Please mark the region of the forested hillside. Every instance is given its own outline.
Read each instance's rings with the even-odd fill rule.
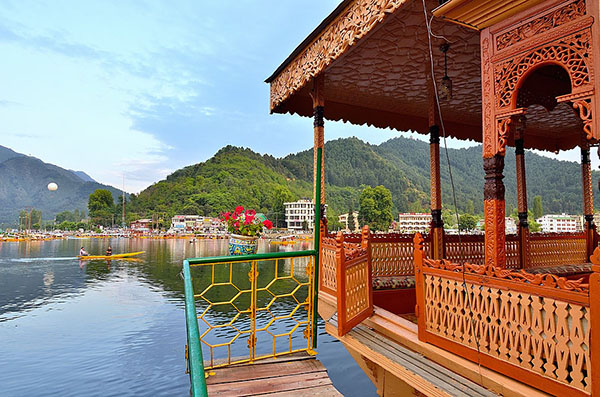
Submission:
[[[313,153],[312,149],[278,159],[268,155],[260,155],[248,149],[226,146],[207,161],[181,169],[132,198],[128,210],[141,217],[153,212],[214,215],[241,205],[269,214],[270,218],[283,217],[283,202],[312,196]],[[324,155],[326,183],[325,192],[331,216],[358,208],[358,198],[364,186],[384,185],[392,192],[395,212],[410,211],[429,211],[429,145],[422,141],[398,137],[378,145],[370,145],[356,138],[339,139],[325,143]],[[551,159],[528,152],[526,158],[528,196],[531,207],[535,194],[542,197],[545,212],[582,213],[581,173],[579,164]],[[466,149],[449,149],[459,211],[465,211],[471,200],[476,213],[482,213],[484,176],[480,146]],[[507,204],[508,208],[516,206],[516,184],[514,151],[509,148],[506,155],[505,178]],[[444,151],[442,150],[442,177],[444,206],[451,206],[452,202],[448,168]],[[594,172],[593,179],[597,181],[600,173]]]

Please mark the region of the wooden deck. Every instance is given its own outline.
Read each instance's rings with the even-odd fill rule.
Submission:
[[[324,366],[314,357],[304,353],[291,356],[259,361],[253,364],[237,365],[216,369],[209,373],[215,373],[206,379],[209,396],[257,396],[261,395],[278,396],[342,396],[333,385]]]

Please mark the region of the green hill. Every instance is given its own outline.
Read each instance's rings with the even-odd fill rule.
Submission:
[[[131,198],[128,210],[143,216],[153,212],[214,215],[241,205],[269,214],[269,218],[282,217],[283,202],[312,196],[313,149],[279,158],[258,154],[248,149],[226,146],[208,161],[183,168]],[[364,186],[385,185],[392,193],[396,211],[429,211],[429,145],[423,141],[399,137],[377,145],[371,145],[356,138],[339,139],[327,142],[324,151],[326,185],[325,190],[331,216],[358,208],[358,198]],[[545,212],[559,212],[582,213],[581,173],[579,164],[551,159],[528,152],[526,158],[528,197],[531,205],[535,195],[542,195]],[[483,188],[484,176],[480,145],[466,149],[449,149],[459,210],[464,211],[471,200],[477,213],[483,213]],[[506,155],[505,178],[507,206],[516,206],[516,184],[514,150],[509,148]],[[442,184],[444,206],[451,206],[452,200],[446,157],[442,149]],[[593,179],[597,180],[600,173],[594,172]]]

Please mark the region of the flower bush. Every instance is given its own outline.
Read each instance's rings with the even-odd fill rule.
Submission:
[[[244,210],[243,206],[237,206],[233,212],[226,212],[222,214],[221,219],[222,221],[227,223],[228,232],[231,233],[246,236],[260,236],[264,226],[265,227],[270,230],[273,226],[272,222],[266,219],[262,221],[256,217],[256,211],[252,209]]]

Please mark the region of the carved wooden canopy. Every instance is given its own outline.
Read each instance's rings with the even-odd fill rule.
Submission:
[[[271,112],[298,114],[311,117],[313,112],[310,94],[314,77],[324,75],[325,118],[400,130],[410,130],[426,134],[429,128],[427,75],[429,50],[422,0],[346,0],[301,44],[267,81],[271,86]],[[451,46],[447,53],[448,75],[452,81],[452,99],[439,101],[448,135],[461,139],[482,142],[482,93],[480,32],[444,19],[433,18],[431,27],[434,34],[432,49],[437,83],[441,82],[444,72],[444,56],[439,46],[448,40]],[[539,101],[528,99],[525,86],[520,100],[528,103],[527,133],[539,138],[525,142],[525,147],[547,150],[570,149],[579,143],[569,138],[568,143],[556,144],[565,136],[577,136],[585,126],[571,106],[563,103],[546,107]],[[543,87],[564,84],[564,76],[549,72],[539,78]],[[439,0],[426,0],[428,15],[439,6]],[[535,34],[536,26],[524,26],[519,35]],[[536,0],[518,1],[534,6],[541,1]],[[513,70],[507,65],[506,74],[516,73],[519,69]],[[509,36],[497,39],[511,42]],[[557,93],[549,90],[546,96]],[[566,0],[561,3],[570,3],[574,0]]]

